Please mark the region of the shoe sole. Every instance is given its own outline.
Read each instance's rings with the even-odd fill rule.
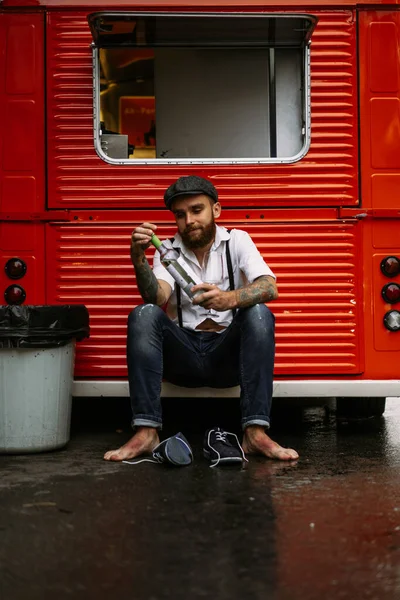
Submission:
[[[192,460],[192,457],[186,444],[178,438],[174,437],[167,441],[165,448],[165,453],[170,463],[176,466],[185,466],[191,464]]]
[[[204,457],[210,460],[212,464],[217,464],[215,463],[222,464],[242,463],[243,461],[242,457],[228,457],[217,459],[211,459],[211,455],[210,452],[204,449],[203,451]]]

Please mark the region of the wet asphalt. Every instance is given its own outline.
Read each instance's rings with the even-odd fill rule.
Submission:
[[[236,401],[170,400],[165,405],[164,438],[182,429],[192,445],[196,461],[189,467],[171,468],[146,462],[135,466],[103,462],[103,451],[123,444],[129,437],[129,406],[126,400],[75,400],[74,404],[71,441],[64,450],[48,453],[0,457],[0,600],[96,599],[139,600],[185,599],[246,600],[303,600],[358,599],[394,600],[400,597],[400,400],[388,400],[384,418],[349,423],[337,421],[333,403],[328,411],[322,406],[300,409],[275,406],[271,436],[283,445],[293,447],[300,453],[300,461],[289,466],[253,456],[245,467],[211,468],[202,454],[202,435],[207,426],[220,425],[236,432],[239,413]]]

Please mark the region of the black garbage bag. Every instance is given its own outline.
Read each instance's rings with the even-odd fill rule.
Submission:
[[[90,332],[88,311],[85,305],[17,305],[19,306],[0,306],[0,348],[16,347],[21,348],[52,348],[62,346],[74,339],[78,341],[88,337]]]

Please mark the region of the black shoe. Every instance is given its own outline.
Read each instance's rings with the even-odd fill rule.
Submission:
[[[185,466],[190,464],[193,460],[193,454],[190,446],[187,440],[183,434],[180,432],[175,435],[168,438],[157,445],[153,450],[151,458],[142,458],[138,460],[131,461],[125,460],[121,462],[135,465],[143,462],[160,463],[164,463],[168,465],[179,466]]]
[[[212,466],[216,466],[219,464],[237,464],[247,460],[245,456],[236,434],[227,432],[220,428],[214,428],[208,430],[205,435],[203,450],[204,456],[211,460]]]
[[[190,464],[193,460],[193,455],[192,450],[187,440],[183,434],[180,432],[175,435],[168,438],[155,447],[152,453],[153,457],[157,462],[170,464],[176,466],[185,466]]]

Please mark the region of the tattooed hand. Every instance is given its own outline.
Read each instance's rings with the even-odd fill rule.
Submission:
[[[132,233],[131,240],[131,255],[134,265],[141,262],[144,256],[145,250],[150,246],[152,234],[156,231],[157,225],[151,223],[145,222],[134,229]]]
[[[230,310],[234,308],[244,308],[252,306],[259,303],[264,303],[276,299],[278,296],[275,280],[272,276],[261,276],[251,284],[233,291],[223,291],[215,285],[205,283],[194,286],[191,291],[195,292],[200,290],[205,292],[193,299],[193,304],[200,305],[205,308],[220,311]]]
[[[192,288],[192,292],[200,291],[204,292],[193,299],[193,305],[200,305],[207,309],[213,309],[217,311],[223,311],[231,309],[236,306],[235,291],[224,291],[214,284],[203,283],[197,285]]]

